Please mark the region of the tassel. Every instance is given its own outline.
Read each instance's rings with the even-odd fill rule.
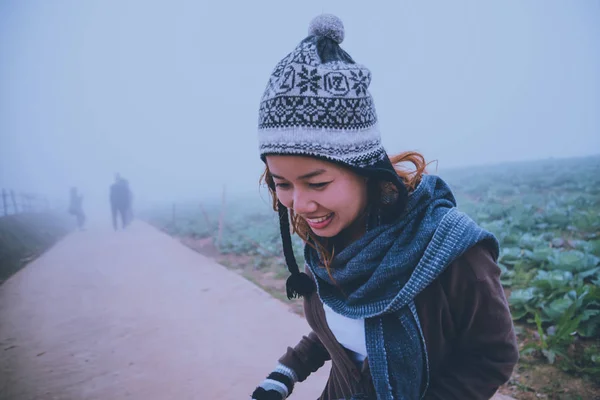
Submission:
[[[315,285],[313,281],[307,274],[303,273],[296,273],[287,278],[286,285],[287,296],[289,300],[290,299],[302,297],[306,297],[311,294],[312,294],[315,289]]]

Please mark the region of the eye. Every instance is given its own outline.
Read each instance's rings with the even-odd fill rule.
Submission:
[[[280,189],[284,189],[284,190],[289,188],[290,186],[290,184],[288,183],[275,183],[275,187]]]
[[[320,189],[324,188],[332,182],[321,182],[319,183],[311,183],[308,185],[312,188],[316,189]]]

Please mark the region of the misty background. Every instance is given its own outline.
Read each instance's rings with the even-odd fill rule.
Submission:
[[[130,181],[137,205],[164,201],[216,198],[226,184],[228,193],[258,193],[258,179],[263,166],[259,158],[256,133],[259,101],[273,67],[306,36],[310,19],[323,12],[337,14],[345,23],[346,37],[341,46],[358,62],[367,66],[374,76],[370,89],[377,107],[384,145],[390,154],[413,149],[438,162],[438,171],[454,167],[514,161],[581,156],[600,153],[600,2],[551,0],[486,2],[471,1],[431,2],[301,1],[220,2],[192,1],[29,1],[5,0],[0,3],[0,187],[43,194],[67,202],[69,188],[76,185],[85,196],[84,206],[108,207],[108,189],[117,171]]]

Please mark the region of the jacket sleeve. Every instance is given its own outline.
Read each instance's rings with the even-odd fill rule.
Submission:
[[[279,363],[294,371],[298,382],[304,381],[311,373],[315,372],[324,365],[326,361],[330,360],[330,356],[318,337],[316,333],[312,332],[303,338],[295,347],[288,347],[287,352],[279,359]]]
[[[448,281],[445,285],[453,320],[458,328],[453,349],[440,369],[439,374],[433,376],[425,398],[429,400],[450,400],[455,399],[468,400],[490,399],[501,385],[508,381],[519,356],[514,328],[507,300],[500,282],[500,269],[487,249],[481,245],[475,245],[450,266]]]

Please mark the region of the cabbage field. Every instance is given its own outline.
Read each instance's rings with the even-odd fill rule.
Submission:
[[[452,186],[460,208],[497,236],[501,245],[500,266],[504,285],[519,334],[522,361],[548,365],[584,379],[593,386],[600,380],[600,156],[586,158],[549,160],[450,170],[439,174]],[[280,241],[276,216],[271,210],[266,191],[259,195],[227,199],[224,208],[217,204],[184,204],[176,204],[176,211],[170,206],[145,215],[150,222],[173,235],[188,238],[212,238],[215,249],[224,255],[243,255],[255,277],[263,271],[274,279],[285,280],[284,265],[281,258]],[[300,260],[302,243],[297,239],[295,246]],[[219,235],[219,215],[223,216]],[[560,388],[547,392],[554,396]]]
[[[521,350],[526,354],[536,352],[552,364],[558,361],[563,369],[592,375],[600,380],[600,273],[600,157],[582,159],[518,164],[502,168],[487,168],[474,171],[454,171],[446,177],[456,191],[460,207],[482,225],[497,236],[501,244],[500,266],[503,272],[502,282],[508,292],[513,319],[535,327],[536,337]],[[584,346],[573,346],[575,342],[587,344]]]

